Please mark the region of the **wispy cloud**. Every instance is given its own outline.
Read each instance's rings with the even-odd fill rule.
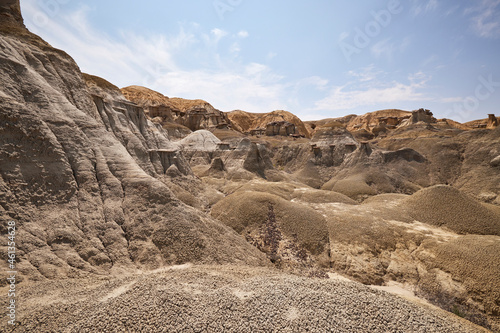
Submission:
[[[471,28],[475,31],[477,35],[483,38],[496,38],[500,37],[500,0],[483,0],[478,2],[475,6],[470,7],[464,10],[464,14],[467,16],[470,16]]]
[[[364,67],[359,70],[356,71],[352,70],[347,73],[348,77],[353,77],[357,79],[361,82],[365,82],[374,80],[378,78],[378,77],[384,73],[380,70],[375,68],[374,64],[370,64],[369,66]]]
[[[246,38],[250,35],[249,34],[247,31],[243,30],[238,32],[238,37],[242,38]]]
[[[389,61],[393,60],[395,56],[405,51],[410,44],[410,37],[406,37],[401,41],[393,41],[392,38],[387,38],[380,41],[373,45],[370,50],[373,56],[377,58],[383,58]]]
[[[315,103],[315,110],[347,110],[365,106],[371,106],[379,104],[383,104],[389,107],[397,102],[418,101],[430,100],[431,98],[426,95],[424,90],[430,77],[421,72],[417,72],[408,76],[408,83],[396,82],[397,81],[387,82],[383,82],[375,79],[365,80],[364,74],[356,75],[349,74],[359,79],[342,86],[333,86],[328,96],[320,100]],[[360,71],[363,73],[367,69]]]
[[[413,4],[411,8],[411,13],[415,16],[426,13],[435,11],[439,5],[437,0],[429,0],[425,2],[426,1],[416,0],[412,0]]]
[[[82,70],[100,76],[120,86],[133,85],[142,85],[159,91],[169,96],[206,99],[216,107],[226,111],[238,108],[258,112],[265,112],[288,107],[283,104],[287,95],[287,85],[283,83],[283,78],[266,65],[254,62],[242,63],[237,56],[243,47],[244,40],[251,35],[243,29],[233,33],[216,27],[206,30],[195,23],[180,24],[177,33],[170,35],[143,35],[128,31],[122,31],[120,37],[111,37],[101,33],[93,28],[87,20],[91,10],[87,7],[81,7],[78,11],[62,14],[57,18],[52,17],[41,27],[28,20],[40,11],[36,3],[26,3],[24,10],[27,25],[34,32],[40,35],[56,47],[64,48],[77,62]]]
[[[215,40],[216,43],[224,37],[228,35],[229,34],[225,31],[218,28],[215,28],[211,30],[211,34],[214,36]]]
[[[269,61],[276,57],[278,54],[275,52],[272,51],[268,53],[266,57],[267,61]]]
[[[444,16],[447,17],[455,13],[460,7],[460,5],[455,5],[451,7],[444,12]]]

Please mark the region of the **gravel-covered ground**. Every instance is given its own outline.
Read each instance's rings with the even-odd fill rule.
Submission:
[[[19,285],[18,319],[20,323],[15,332],[345,332],[484,332],[485,330],[440,309],[414,304],[400,297],[353,282],[328,279],[315,279],[289,275],[272,269],[235,266],[195,266],[185,265],[154,272],[111,278],[99,278],[51,281]],[[13,328],[5,327],[6,319],[3,313],[0,332],[11,332]]]

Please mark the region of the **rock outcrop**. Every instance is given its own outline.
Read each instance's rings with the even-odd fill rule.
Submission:
[[[488,122],[486,128],[491,129],[498,127],[500,123],[497,118],[494,114],[489,114],[488,117]]]
[[[295,135],[309,138],[310,134],[305,125],[299,118],[289,112],[280,110],[267,113],[251,113],[239,110],[238,110],[227,113],[227,115],[234,129],[246,134],[255,135],[259,135],[276,136],[274,135],[286,136]]]
[[[488,118],[476,120],[471,121],[464,124],[466,126],[470,129],[480,129],[484,128],[493,129],[499,126],[500,124],[500,117],[497,117],[493,114],[488,114]]]
[[[19,0],[0,0],[0,16],[2,19],[2,29],[6,29],[10,28],[15,29],[21,29],[25,28],[23,19],[21,13],[20,5]]]
[[[386,110],[383,110],[367,113],[363,115],[354,117],[350,119],[346,125],[347,129],[350,131],[362,130],[363,129],[369,132],[374,128],[383,124],[387,127],[393,129],[400,125],[402,121],[411,117],[412,113],[407,111],[395,109],[390,109]]]
[[[415,124],[421,122],[426,123],[428,124],[437,122],[437,121],[433,116],[432,112],[429,110],[422,108],[411,112],[413,113],[412,114],[408,121],[408,124]]]
[[[292,123],[285,121],[276,121],[266,124],[265,135],[270,136],[292,136],[298,134],[297,131],[296,126]]]
[[[170,98],[147,88],[138,86],[130,86],[121,90],[125,97],[141,106],[145,109],[146,113],[151,119],[159,117],[162,125],[168,129],[172,127],[172,123],[178,124],[190,129],[192,131],[203,129],[220,128],[227,128],[230,124],[226,114],[216,109],[208,103],[202,100],[188,100],[180,98]]]

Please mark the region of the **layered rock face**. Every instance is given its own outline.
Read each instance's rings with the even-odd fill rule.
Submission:
[[[169,98],[159,93],[144,87],[135,86],[132,86],[121,89],[126,98],[136,103],[144,108],[147,114],[151,119],[159,117],[161,123],[168,127],[169,123],[175,123],[186,127],[193,131],[202,129],[221,128],[227,128],[230,124],[226,114],[216,109],[208,103],[202,100],[189,100],[178,98]]]
[[[62,51],[54,49],[25,30],[17,16],[19,4],[4,1],[1,5],[3,15],[13,19],[1,20],[1,25],[17,23],[16,29],[2,29],[0,37],[0,75],[2,82],[0,89],[0,210],[2,234],[8,220],[17,221],[19,242],[17,255],[19,276],[37,279],[76,276],[92,273],[118,272],[124,269],[156,268],[168,264],[189,262],[244,262],[256,264],[266,264],[265,258],[231,230],[209,217],[182,204],[159,178],[166,166],[162,164],[161,151],[172,149],[164,131],[147,120],[141,108],[125,99],[117,88],[90,75],[84,78],[72,58]],[[179,170],[184,166],[188,175],[190,166],[178,159]]]
[[[401,124],[401,122],[411,117],[412,113],[407,111],[392,109],[388,110],[382,110],[368,113],[364,115],[357,116],[349,120],[346,127],[350,131],[360,130],[363,129],[369,131],[378,126],[382,123],[386,125],[390,128],[394,128]]]
[[[223,164],[223,168],[218,168],[228,172],[220,175],[229,178],[236,178],[251,179],[255,177],[267,178],[267,173],[274,171],[270,152],[265,145],[253,142],[247,138],[239,140],[235,146],[222,142],[210,132],[206,130],[199,130],[176,142],[176,143],[197,175],[207,175],[211,169],[215,160],[219,160]]]
[[[243,133],[254,135],[261,135],[274,136],[278,135],[283,136],[297,135],[309,138],[310,134],[304,123],[297,117],[289,112],[280,110],[267,113],[250,113],[238,110],[227,113],[228,117],[234,129]]]

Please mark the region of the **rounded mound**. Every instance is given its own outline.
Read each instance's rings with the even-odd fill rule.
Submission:
[[[217,149],[217,145],[222,142],[217,137],[207,130],[199,130],[190,134],[183,139],[178,142],[184,149],[188,150],[209,151],[213,151]]]
[[[331,191],[311,189],[296,189],[292,197],[298,200],[309,203],[340,203],[353,205],[357,205],[358,203],[352,199],[347,196],[343,194]]]
[[[328,232],[327,223],[324,217],[313,209],[306,206],[290,202],[278,196],[260,192],[249,191],[247,192],[237,192],[228,196],[214,205],[211,214],[215,217],[241,234],[245,234],[258,231],[266,222],[269,217],[269,206],[272,205],[278,227],[283,233],[285,237],[292,239],[296,237],[301,246],[310,251],[313,255],[320,254],[327,248],[328,240]]]
[[[236,183],[231,184],[225,187],[224,191],[227,193],[250,191],[267,193],[278,196],[286,200],[292,199],[292,195],[297,186],[293,184],[285,182],[265,182],[258,180],[248,182],[243,185]]]
[[[450,272],[458,281],[464,281],[464,285],[467,290],[469,297],[473,298],[473,295],[481,295],[485,313],[490,314],[500,314],[500,238],[496,236],[468,235],[440,244],[435,248],[430,250],[435,256],[431,267],[437,267],[446,272]],[[440,283],[426,284],[424,279],[425,287],[430,288],[434,294],[439,295],[443,289]],[[456,295],[456,291],[451,290],[451,300]]]
[[[463,234],[500,235],[500,215],[482,205],[469,196],[450,186],[440,185],[436,185],[419,191],[401,202],[402,208],[406,210],[411,217],[418,221],[442,227],[446,227],[458,233]]]
[[[355,200],[360,200],[370,196],[376,195],[377,191],[368,185],[365,180],[363,175],[354,175],[348,177],[344,179],[339,180],[334,178],[323,185],[322,189],[341,193]]]
[[[381,194],[371,197],[370,197],[363,201],[363,204],[370,204],[379,203],[384,204],[398,202],[407,198],[408,198],[408,195],[404,194],[394,193],[383,193],[385,194]]]

